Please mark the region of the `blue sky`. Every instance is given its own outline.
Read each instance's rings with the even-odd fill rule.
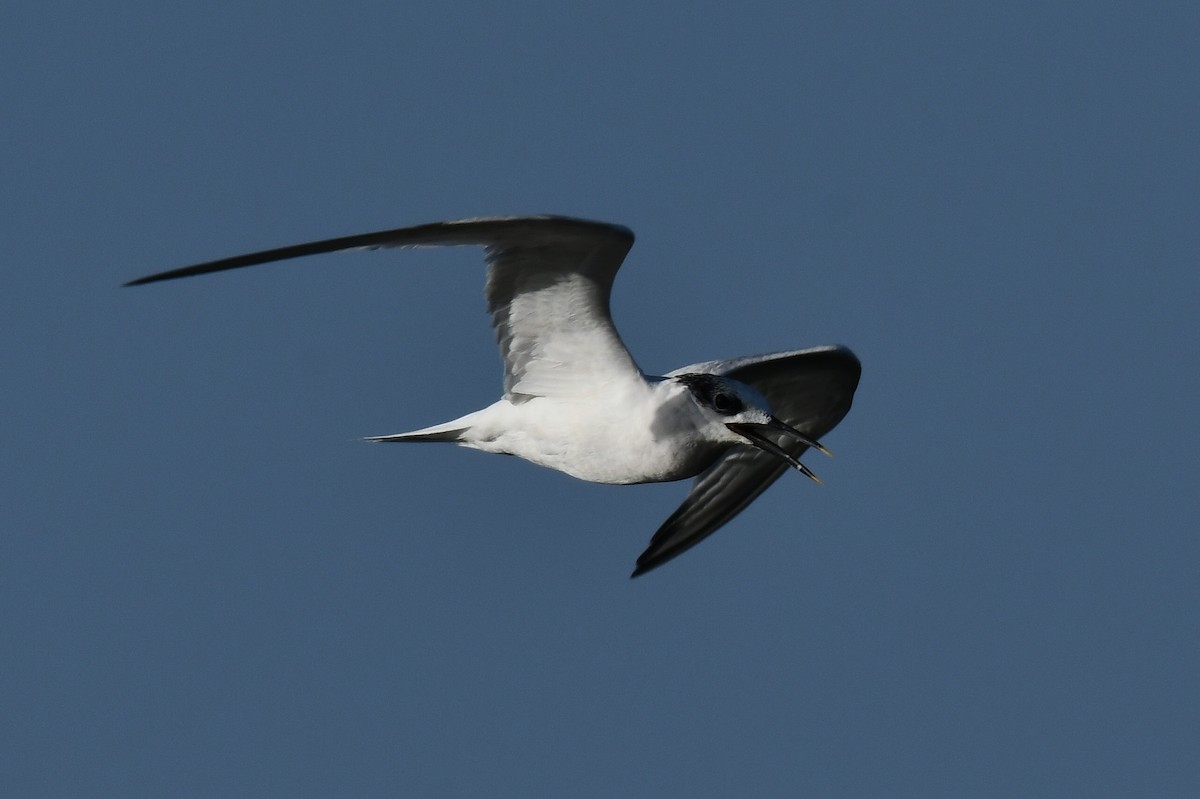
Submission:
[[[1200,12],[1187,4],[752,3],[216,4],[193,8],[61,2],[0,10],[5,288],[0,294],[2,432],[0,786],[8,796],[1193,796],[1200,788],[1200,611],[1196,436],[1200,223]],[[593,486],[522,462],[453,448],[368,446],[356,439],[447,420],[495,399],[501,372],[482,304],[482,265],[472,250],[347,254],[135,290],[118,285],[147,272],[293,242],[459,216],[554,212],[621,222],[639,237],[613,292],[616,321],[643,369],[660,373],[698,360],[837,342],[853,347],[865,366],[855,408],[826,441],[839,457],[817,462],[825,489],[789,474],[718,535],[646,578],[627,580],[633,561],[687,486]]]

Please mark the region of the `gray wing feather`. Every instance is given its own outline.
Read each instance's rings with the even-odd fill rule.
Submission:
[[[578,392],[597,384],[641,376],[612,324],[609,303],[613,280],[634,240],[632,232],[621,226],[561,216],[479,218],[436,223],[316,241],[221,259],[163,272],[128,282],[130,286],[205,274],[343,250],[456,245],[484,245],[489,269],[486,296],[505,366],[505,394],[509,396]]]
[[[586,393],[597,387],[611,387],[614,381],[641,379],[641,373],[611,321],[610,298],[614,278],[633,242],[632,232],[616,226],[560,219],[550,227],[524,226],[486,246],[489,273],[486,295],[505,369],[505,393],[511,400],[529,396],[559,396]]]
[[[752,385],[767,398],[775,415],[801,432],[819,439],[831,430],[849,411],[861,372],[860,362],[847,348],[825,347],[696,364],[675,371],[671,375],[694,372],[721,374]],[[632,577],[650,571],[702,541],[742,511],[789,468],[780,458],[748,446],[734,446],[695,479],[688,497],[654,535],[650,544],[639,558]],[[786,437],[772,436],[775,442],[797,458],[808,448]]]

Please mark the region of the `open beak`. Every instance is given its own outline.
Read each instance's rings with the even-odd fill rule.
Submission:
[[[765,435],[764,431],[773,431],[785,434],[810,447],[818,450],[828,456],[832,456],[831,452],[816,440],[798,431],[773,416],[768,423],[729,423],[725,426],[744,438],[755,447],[779,457],[817,483],[824,485],[818,476],[807,467]]]

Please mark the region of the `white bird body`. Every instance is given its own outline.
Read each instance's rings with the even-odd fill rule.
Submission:
[[[712,425],[691,400],[687,389],[677,382],[651,378],[628,384],[604,395],[560,398],[533,397],[518,404],[504,398],[488,407],[435,427],[372,439],[382,441],[451,440],[466,447],[492,453],[513,455],[586,481],[611,484],[633,484],[679,480],[697,475],[735,441],[726,435],[715,441],[701,434]]]
[[[300,244],[185,267],[131,281],[135,285],[348,249],[461,245],[483,245],[488,265],[486,296],[505,368],[503,397],[492,405],[446,423],[370,440],[394,442],[450,442],[487,452],[513,455],[594,483],[629,484],[697,478],[686,500],[655,534],[634,571],[634,577],[658,566],[701,541],[737,514],[791,466],[817,479],[797,458],[808,446],[826,451],[817,440],[839,422],[849,409],[862,369],[853,354],[841,347],[825,347],[694,364],[659,377],[645,375],[636,365],[612,323],[609,304],[613,280],[633,242],[632,232],[620,226],[563,217],[500,217],[443,222]]]

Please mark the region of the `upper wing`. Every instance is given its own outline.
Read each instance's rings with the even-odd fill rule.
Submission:
[[[861,373],[860,361],[846,348],[824,347],[691,365],[671,373],[711,373],[724,375],[753,386],[766,397],[775,416],[797,430],[819,440],[848,413]],[[686,500],[662,525],[638,560],[633,577],[652,570],[703,540],[737,515],[790,467],[780,458],[749,446],[734,446],[696,479]],[[772,434],[771,438],[796,458],[807,448],[788,437]]]
[[[311,242],[232,257],[158,273],[129,282],[129,286],[210,273],[341,250],[450,245],[483,245],[489,268],[486,295],[505,368],[505,394],[510,397],[580,394],[598,385],[640,377],[640,372],[612,324],[609,301],[613,279],[634,240],[632,232],[621,226],[557,216],[483,218],[442,222]]]

